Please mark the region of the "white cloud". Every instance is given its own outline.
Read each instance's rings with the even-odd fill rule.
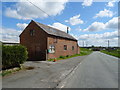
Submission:
[[[93,0],[84,0],[82,4],[84,6],[91,6],[93,2]]]
[[[112,0],[108,2],[107,7],[114,7],[114,4],[116,0]]]
[[[106,28],[117,29],[118,27],[118,23],[120,24],[120,20],[119,23],[118,21],[118,17],[114,17],[114,18],[110,20],[105,24],[106,26]]]
[[[93,23],[86,29],[83,30],[85,31],[99,31],[105,29],[105,27],[104,23],[99,22],[95,22]]]
[[[113,7],[114,6],[113,2],[108,2],[107,6],[109,7]]]
[[[56,28],[62,31],[67,32],[67,27],[69,27],[65,25],[57,22],[55,23],[51,24],[53,25],[47,25],[55,28]],[[70,26],[69,28],[69,32],[71,30]]]
[[[81,27],[79,26],[74,30],[78,31],[82,31]]]
[[[110,46],[117,46],[118,44],[118,31],[113,31],[115,32],[106,32],[102,34],[86,34],[80,35],[78,39],[79,39],[80,45],[81,47],[83,43],[83,41],[90,46],[92,45],[99,46],[107,46],[107,41],[110,40]]]
[[[74,34],[70,33],[70,35],[74,37],[74,38],[78,40],[78,36]]]
[[[80,14],[77,15],[72,17],[68,20],[65,20],[65,22],[68,22],[72,25],[76,25],[85,23],[84,22],[84,21],[80,19]]]
[[[2,36],[1,41],[12,42],[19,42],[19,36],[22,31],[21,30],[17,30],[8,28],[0,28],[0,29],[2,32],[0,34],[1,38]]]
[[[99,12],[99,13],[94,16],[94,18],[101,17],[113,17],[114,13],[112,11],[105,9]]]
[[[88,25],[88,28],[87,28],[82,31],[100,31],[108,29],[117,30],[118,28],[118,24],[119,22],[120,23],[119,21],[118,23],[118,18],[119,17],[113,17],[112,19],[105,23],[97,22],[92,23],[89,27]]]
[[[44,18],[49,17],[46,15],[49,14],[51,16],[55,16],[59,14],[64,10],[65,6],[65,4],[69,1],[67,0],[61,0],[63,1],[59,0],[54,0],[54,2],[49,2],[49,0],[39,0],[41,1],[37,0],[33,1],[34,0],[28,0],[34,4],[34,5],[33,6],[31,3],[27,2],[23,2],[21,1],[23,0],[19,0],[22,2],[17,2],[13,7],[8,7],[5,12],[5,14],[6,16],[18,19],[25,19],[23,20],[38,18]],[[43,10],[43,11],[47,13],[47,14],[44,13],[40,10],[41,9]],[[37,7],[41,8],[40,9],[37,8],[34,6],[35,4]]]
[[[24,23],[17,23],[16,26],[21,29],[23,29],[21,30],[25,29],[28,24]]]

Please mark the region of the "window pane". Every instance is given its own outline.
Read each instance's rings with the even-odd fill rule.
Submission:
[[[72,50],[74,50],[74,46],[72,46]]]
[[[33,36],[35,35],[35,30],[30,30],[30,35]]]
[[[64,45],[64,50],[67,50],[67,45]]]
[[[55,46],[54,45],[50,45],[49,48],[49,53],[55,53]]]

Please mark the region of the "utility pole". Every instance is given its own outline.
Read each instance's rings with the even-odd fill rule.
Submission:
[[[108,41],[108,49],[109,47],[109,39]]]
[[[109,43],[110,43],[108,39],[108,52],[109,50]]]
[[[84,40],[83,42],[83,48],[84,46]]]
[[[86,48],[88,46],[88,42],[86,42]]]

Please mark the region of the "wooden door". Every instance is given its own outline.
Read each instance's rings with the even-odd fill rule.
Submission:
[[[35,51],[35,59],[39,61],[46,60],[46,54],[45,50],[41,50],[40,46],[36,46]]]

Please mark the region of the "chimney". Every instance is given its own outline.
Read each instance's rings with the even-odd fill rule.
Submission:
[[[69,33],[69,27],[67,27],[67,33]]]

